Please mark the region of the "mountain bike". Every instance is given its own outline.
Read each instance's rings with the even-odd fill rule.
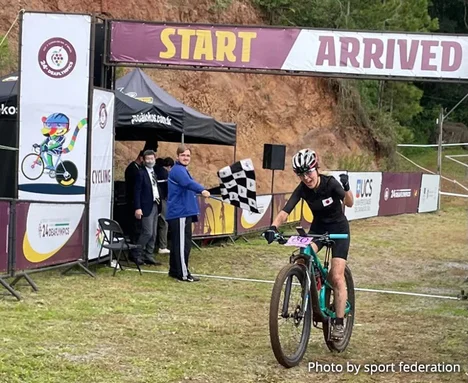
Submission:
[[[290,256],[289,264],[283,267],[277,276],[273,288],[271,297],[269,319],[270,340],[274,355],[279,363],[285,367],[290,368],[300,363],[306,351],[309,341],[312,322],[315,328],[321,329],[328,349],[333,352],[343,352],[349,344],[354,324],[355,302],[354,284],[351,271],[347,265],[345,269],[345,278],[348,296],[346,304],[344,322],[345,330],[344,337],[338,341],[331,338],[331,330],[332,320],[336,317],[333,298],[333,288],[328,278],[331,250],[334,240],[347,238],[349,234],[325,234],[321,235],[307,234],[302,228],[298,227],[299,236],[277,234],[275,240],[282,245],[299,247]],[[326,249],[323,267],[311,244],[314,239],[320,239],[324,244]],[[291,332],[297,332],[299,336],[290,343],[292,347],[288,348],[288,337],[280,337],[280,331],[287,330],[289,325]],[[298,287],[299,292],[296,299],[293,296],[292,289]],[[285,297],[281,300],[283,290]]]
[[[62,161],[61,154],[59,154],[53,168],[47,168],[46,154],[38,144],[33,144],[33,152],[25,156],[21,165],[22,174],[28,179],[33,181],[39,179],[46,171],[50,178],[55,178],[60,185],[66,187],[72,186],[77,181],[78,171],[76,165],[70,161]]]

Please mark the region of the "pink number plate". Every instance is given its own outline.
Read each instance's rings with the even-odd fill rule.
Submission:
[[[313,238],[309,237],[295,236],[291,236],[288,240],[285,246],[307,247],[313,240]]]

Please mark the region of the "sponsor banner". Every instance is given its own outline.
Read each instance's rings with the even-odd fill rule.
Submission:
[[[468,40],[465,36],[379,32],[336,31],[289,28],[259,28],[243,26],[234,26],[135,22],[113,21],[111,25],[110,59],[115,62],[182,65],[227,68],[257,69],[329,73],[359,76],[376,76],[413,78],[468,79]]]
[[[421,173],[382,173],[382,182],[378,215],[381,216],[411,213],[417,213],[419,200],[419,195],[421,184]]]
[[[276,194],[273,197],[273,218],[277,216],[277,215],[282,209],[286,204],[289,198],[291,197],[292,193]],[[286,223],[291,224],[289,223],[299,222],[301,219],[301,203],[300,201],[289,215]]]
[[[18,202],[16,209],[16,259],[15,270],[37,269],[45,266],[65,263],[82,258],[84,249],[83,242],[83,220],[84,204],[53,204]]]
[[[72,201],[85,201],[87,129],[90,33],[91,20],[89,16],[83,15],[32,13],[25,12],[23,16],[21,50],[21,72],[19,110],[19,200],[28,200],[57,202]]]
[[[310,226],[313,220],[313,214],[309,207],[305,201],[302,202],[301,224],[302,227],[307,229],[307,231]],[[340,179],[340,174],[347,174],[347,171],[342,171],[336,170],[334,171],[322,171],[321,173],[325,175],[332,176],[341,184]]]
[[[361,173],[353,172],[348,173],[349,178],[350,190],[352,190],[354,198],[354,204],[352,208],[345,207],[345,214],[349,220],[359,219],[377,216],[379,209],[379,202],[381,190],[382,177],[382,173],[378,172],[365,172]]]
[[[0,118],[16,118],[18,108],[17,107],[13,105],[9,105],[8,103],[0,103]]]
[[[99,218],[111,218],[112,189],[113,181],[113,149],[114,127],[114,105],[115,100],[113,92],[106,91],[98,89],[94,89],[93,94],[93,109],[91,129],[91,161],[89,226],[88,245],[88,259],[91,260],[98,258],[104,235],[99,228],[98,221]],[[104,248],[101,253],[101,257],[108,255],[109,251]]]
[[[9,218],[10,206],[9,202],[0,201],[0,275],[6,273],[8,270],[8,255],[9,253],[8,248],[9,222]]]
[[[272,195],[266,195],[258,196],[257,194],[257,206],[260,213],[253,213],[249,211],[239,209],[237,216],[237,234],[241,234],[253,231],[261,230],[267,228],[271,225],[272,219],[273,199]]]
[[[231,235],[235,233],[235,207],[233,206],[211,198],[207,199],[199,196],[198,201],[200,208],[200,214],[197,222],[192,225],[193,229],[193,237],[225,235]]]
[[[418,212],[421,213],[437,211],[438,207],[439,191],[440,175],[423,174],[422,176],[419,201]]]

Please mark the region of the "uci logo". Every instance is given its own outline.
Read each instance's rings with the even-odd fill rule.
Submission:
[[[368,179],[362,180],[364,179],[359,179],[357,180],[356,189],[356,198],[360,198],[371,197],[372,195],[372,179]]]

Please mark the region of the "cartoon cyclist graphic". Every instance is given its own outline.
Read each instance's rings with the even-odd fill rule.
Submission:
[[[54,113],[46,117],[42,118],[42,127],[41,132],[45,139],[41,144],[33,144],[33,153],[26,155],[22,162],[21,168],[24,176],[30,180],[38,180],[46,171],[50,178],[55,178],[60,185],[65,187],[73,185],[77,181],[78,171],[76,165],[70,161],[62,161],[62,155],[69,153],[74,147],[78,133],[83,127],[87,125],[87,118],[80,120],[76,127],[68,147],[64,148],[67,133],[70,131],[70,120],[64,113]]]
[[[65,136],[69,131],[69,124],[70,122],[68,117],[62,113],[54,113],[47,117],[42,117],[43,127],[40,132],[47,138],[41,143],[40,148],[45,155],[46,161],[46,169],[49,170],[55,171],[52,155],[58,156],[62,153]]]

